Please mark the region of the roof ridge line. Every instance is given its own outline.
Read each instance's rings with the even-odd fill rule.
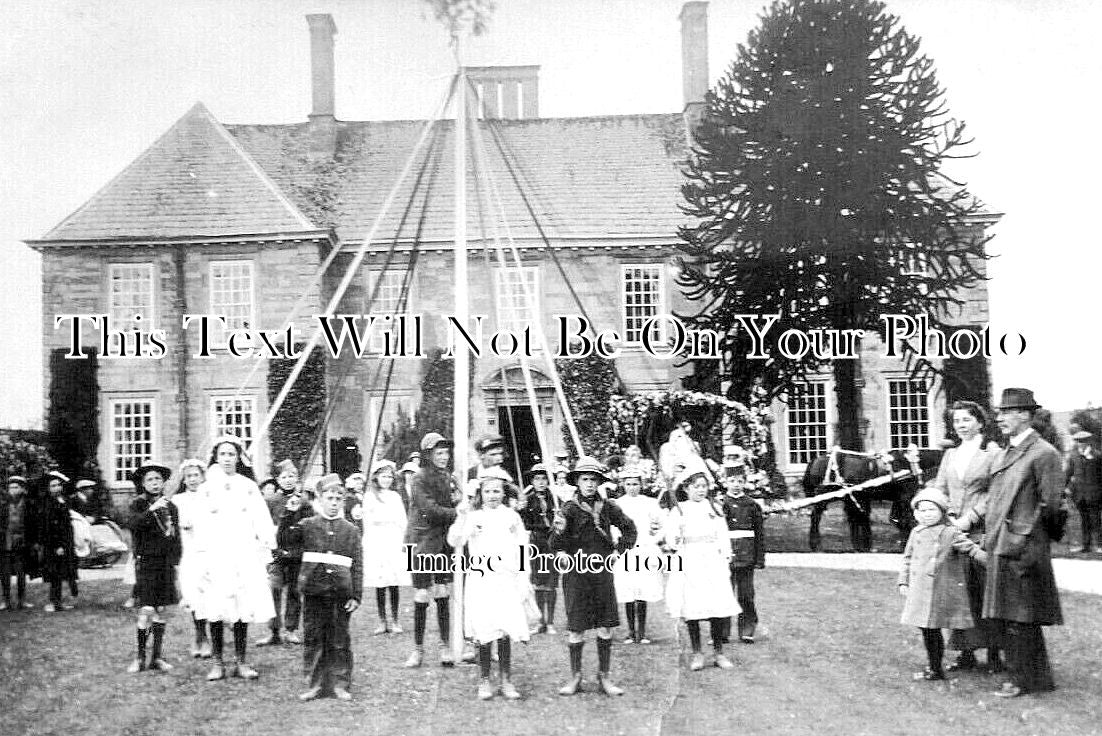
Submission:
[[[252,156],[248,153],[225,127],[204,105],[202,109],[221,136],[239,156],[243,158],[250,168],[298,221],[304,227],[308,229],[317,229],[318,225],[308,219],[283,191],[259,165]]]

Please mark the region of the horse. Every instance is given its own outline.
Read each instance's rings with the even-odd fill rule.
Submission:
[[[809,498],[870,480],[889,473],[904,470],[912,470],[911,460],[916,459],[924,480],[935,476],[943,454],[942,450],[895,450],[880,456],[836,449],[830,453],[817,457],[807,466],[802,483],[805,496]],[[871,509],[873,500],[891,500],[890,518],[899,531],[901,548],[905,544],[914,523],[909,503],[921,486],[920,480],[912,476],[885,483],[877,487],[860,491],[844,499],[844,507],[850,531],[851,545],[856,552],[869,552],[872,546]],[[829,501],[813,505],[809,535],[809,546],[812,551],[818,551],[821,543],[820,522]]]

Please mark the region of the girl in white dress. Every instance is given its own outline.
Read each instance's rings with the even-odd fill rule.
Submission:
[[[200,593],[193,609],[196,617],[208,620],[214,661],[208,680],[222,680],[228,675],[223,660],[223,632],[225,623],[232,623],[235,651],[235,660],[228,674],[248,679],[257,679],[258,672],[245,662],[248,623],[267,623],[275,616],[275,610],[268,584],[266,568],[275,544],[275,530],[267,507],[244,459],[243,446],[238,438],[226,436],[216,440],[205,479],[198,489],[199,501],[195,529],[201,551]]]
[[[394,463],[388,460],[374,461],[370,471],[370,479],[362,500],[364,587],[375,587],[379,624],[373,634],[402,633],[402,628],[398,625],[399,587],[411,584],[404,551],[404,541],[407,524],[407,512],[400,496],[393,488],[396,476]],[[386,599],[388,591],[390,596],[390,618],[387,617]]]
[[[477,696],[483,700],[491,699],[495,692],[490,680],[492,644],[497,641],[502,696],[517,700],[520,696],[511,681],[511,640],[528,641],[529,630],[524,603],[530,587],[527,571],[522,573],[520,553],[528,539],[527,531],[518,513],[503,503],[508,475],[497,468],[489,468],[479,479],[479,488],[471,502],[464,501],[456,508],[458,516],[448,532],[448,543],[456,547],[467,543],[471,570],[466,577],[464,604],[464,623],[466,634],[479,644],[480,682]]]
[[[617,561],[614,571],[614,578],[617,600],[624,603],[629,632],[623,643],[651,644],[646,634],[646,622],[648,603],[662,600],[663,594],[662,570],[657,566],[662,554],[658,545],[661,539],[660,528],[661,510],[657,499],[641,494],[642,486],[641,469],[634,464],[621,469],[619,477],[624,493],[615,502],[634,523],[637,531],[637,541],[634,548],[625,552],[622,559]],[[654,569],[646,569],[648,564]]]
[[[674,560],[667,584],[666,599],[670,616],[685,619],[693,652],[690,669],[697,671],[704,668],[704,657],[701,651],[700,621],[709,620],[716,666],[726,670],[734,667],[722,651],[731,616],[739,614],[740,609],[729,581],[728,559],[730,552],[725,516],[708,497],[713,478],[703,460],[688,462],[675,481],[675,490],[685,490],[687,499],[668,511],[665,540],[678,552],[681,561]]]
[[[196,616],[195,607],[200,597],[200,568],[202,553],[199,545],[201,539],[196,533],[196,522],[200,509],[200,497],[197,492],[204,479],[204,463],[195,457],[182,461],[174,480],[177,487],[170,500],[177,507],[182,546],[182,556],[177,568],[177,575],[182,601],[191,611],[196,638],[189,652],[193,658],[210,658],[211,646],[207,633],[207,620]]]

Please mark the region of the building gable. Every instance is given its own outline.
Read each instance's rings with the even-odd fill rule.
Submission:
[[[35,243],[91,241],[315,232],[319,229],[308,220],[205,107],[202,103],[197,103],[141,155],[83,205]]]

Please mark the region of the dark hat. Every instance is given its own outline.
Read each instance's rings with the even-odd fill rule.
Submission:
[[[422,451],[429,451],[434,450],[438,445],[443,445],[449,448],[453,446],[453,443],[445,438],[440,434],[436,432],[430,432],[423,437],[420,443],[420,447]]]
[[[297,474],[297,469],[293,461],[289,459],[285,459],[276,464],[275,469],[276,467],[275,475],[279,475],[284,473],[292,471]]]
[[[505,443],[502,436],[495,434],[491,434],[481,437],[475,444],[475,450],[479,453],[483,453],[498,447],[504,447]]]
[[[161,476],[163,481],[167,481],[172,476],[172,471],[166,466],[155,463],[144,463],[132,472],[130,478],[136,489],[140,490],[142,481],[145,475],[149,472],[156,472]]]
[[[343,491],[344,487],[339,476],[335,473],[330,473],[318,480],[316,485],[317,495],[320,496],[326,491],[335,488]]]
[[[594,458],[583,455],[578,461],[573,469],[567,473],[567,483],[576,486],[579,476],[584,473],[588,473],[598,475],[600,483],[609,482],[603,466]]]
[[[1032,390],[1022,388],[1007,388],[1003,390],[1000,403],[997,409],[1002,410],[1012,409],[1021,410],[1034,410],[1042,407],[1036,403]]]

